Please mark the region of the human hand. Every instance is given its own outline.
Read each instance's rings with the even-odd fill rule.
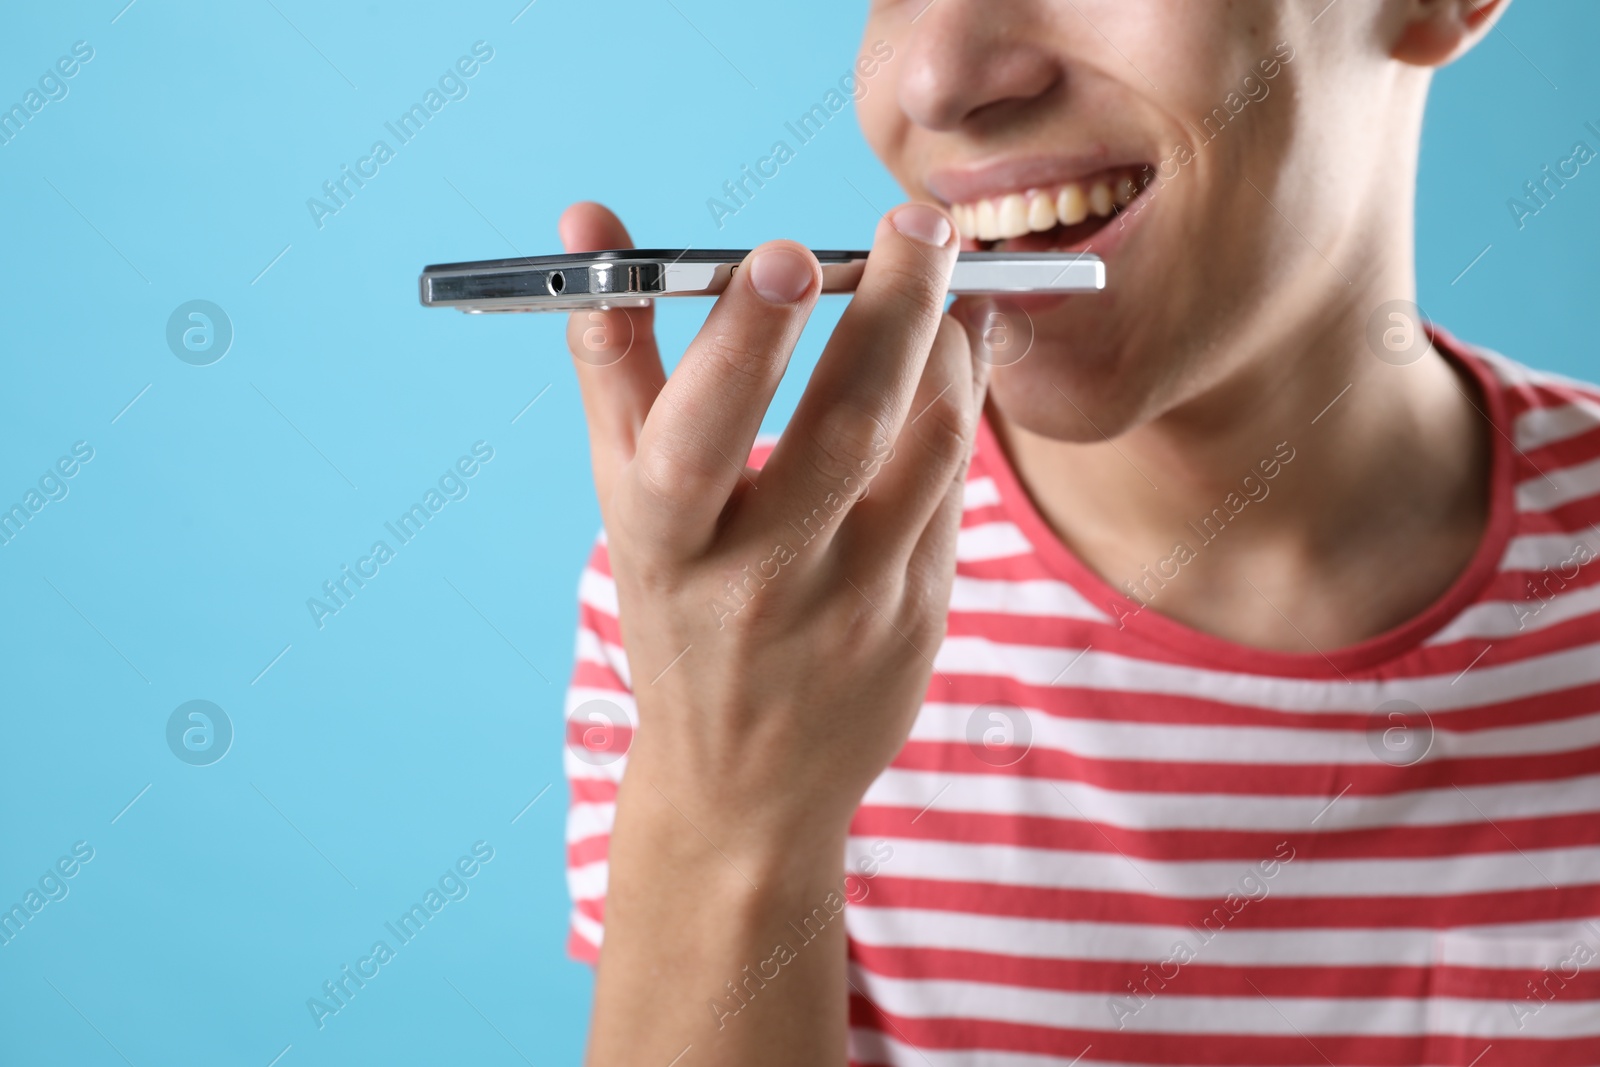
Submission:
[[[820,271],[810,251],[790,241],[760,246],[738,269],[668,381],[653,337],[651,308],[574,313],[568,331],[589,425],[592,456],[639,721],[618,801],[619,824],[638,791],[659,790],[742,869],[771,870],[785,856],[837,853],[862,794],[902,746],[925,693],[948,610],[964,480],[986,380],[960,325],[941,311],[959,242],[946,216],[927,205],[910,204],[881,220],[863,278],[819,362],[795,414],[763,470],[747,470],[744,461],[820,288]],[[608,210],[588,202],[568,208],[559,227],[568,252],[629,247],[628,234]]]

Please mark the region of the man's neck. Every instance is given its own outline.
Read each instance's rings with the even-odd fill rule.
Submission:
[[[990,418],[1014,466],[1046,521],[1089,567],[1142,605],[1194,628],[1241,644],[1284,651],[1323,653],[1368,639],[1415,616],[1440,596],[1470,562],[1486,525],[1492,433],[1481,414],[1477,387],[1435,348],[1407,366],[1379,361],[1367,345],[1362,301],[1342,296],[1321,315],[1300,320],[1293,336],[1255,339],[1265,354],[1210,391],[1111,441],[1072,444],[1032,435],[991,406]]]

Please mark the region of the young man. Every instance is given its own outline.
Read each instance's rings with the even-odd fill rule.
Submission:
[[[1600,565],[1600,394],[1467,347],[1415,322],[1411,200],[1430,73],[1481,40],[1505,6],[1495,0],[933,0],[880,0],[868,14],[862,58],[880,64],[858,114],[872,146],[914,199],[880,222],[868,269],[783,437],[742,464],[819,287],[816,262],[793,242],[764,244],[740,269],[668,382],[644,310],[575,317],[571,328],[607,537],[585,574],[568,746],[573,952],[598,962],[592,1064],[1401,1064],[1600,1064]],[[1082,249],[1106,259],[1104,294],[941,308],[957,248]],[[604,208],[581,203],[560,220],[569,251],[625,246],[628,234]]]

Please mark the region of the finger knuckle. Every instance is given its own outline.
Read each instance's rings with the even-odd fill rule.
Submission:
[[[946,281],[935,265],[919,257],[905,258],[896,256],[880,266],[880,279],[891,300],[900,304],[903,311],[909,314],[920,315],[935,311],[940,307],[946,290]]]
[[[923,453],[943,470],[955,467],[967,453],[971,440],[974,420],[963,397],[954,395],[958,390],[953,386],[917,416],[912,429],[914,437]]]
[[[880,605],[894,606],[898,593],[888,582],[857,577],[844,586],[825,614],[826,630],[835,636],[838,646],[858,651],[880,647],[892,630]]]
[[[811,435],[809,452],[815,472],[826,485],[837,486],[870,476],[886,451],[891,438],[884,415],[852,402],[844,401],[825,417]]]
[[[683,567],[680,561],[667,555],[655,539],[618,537],[618,553],[612,567],[619,603],[624,612],[632,611],[635,604],[642,610],[649,610],[657,605],[674,602],[681,597],[693,574]]]
[[[746,565],[743,569],[718,575],[710,587],[708,596],[713,621],[720,631],[725,631],[734,642],[763,645],[788,628],[792,610],[778,580],[782,575],[774,569],[768,574],[766,567]]]
[[[697,449],[672,447],[671,442],[662,442],[661,446],[639,453],[629,468],[631,476],[618,490],[618,496],[630,506],[626,509],[636,520],[646,523],[654,521],[653,515],[667,506],[680,506],[685,501],[704,501],[721,491],[720,470],[691,458],[703,454]]]
[[[705,358],[718,375],[736,379],[730,384],[741,390],[763,386],[772,375],[775,363],[774,353],[751,338],[743,337],[724,331],[704,339]]]
[[[914,564],[907,566],[901,590],[901,629],[922,648],[934,646],[944,639],[948,618],[950,579],[930,566]]]
[[[663,541],[657,534],[660,516],[658,503],[641,478],[628,478],[620,481],[612,495],[610,521],[607,528],[608,539],[616,556],[635,559],[644,564],[639,573],[652,576],[665,561],[662,549]]]
[[[910,614],[901,627],[907,638],[916,648],[923,651],[924,655],[930,658],[934,655],[946,636],[947,628],[947,617],[941,606],[938,610],[921,611]]]

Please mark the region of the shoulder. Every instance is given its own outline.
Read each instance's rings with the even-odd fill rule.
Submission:
[[[1479,367],[1487,381],[1493,383],[1503,410],[1508,432],[1518,449],[1527,452],[1581,439],[1600,432],[1600,386],[1533,368],[1493,350],[1464,343],[1440,331],[1439,338],[1463,359]],[[1600,440],[1596,440],[1592,452],[1600,457]]]

